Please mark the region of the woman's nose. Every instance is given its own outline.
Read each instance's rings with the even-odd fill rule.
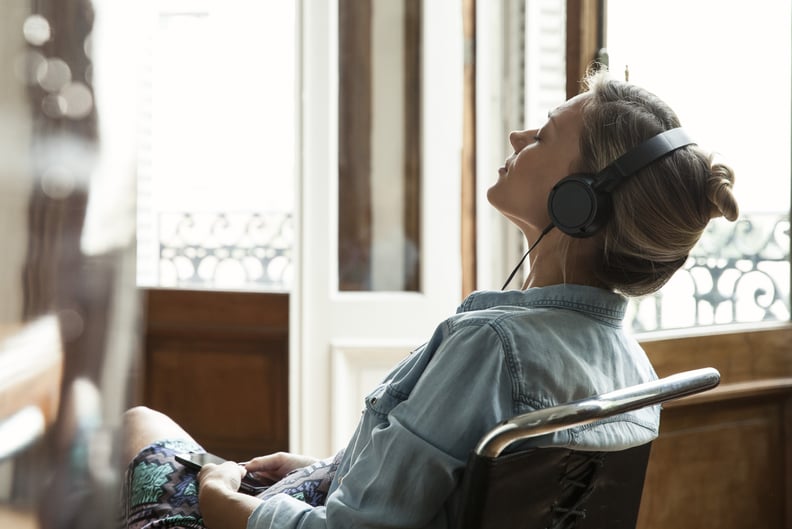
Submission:
[[[530,142],[531,134],[530,136],[528,129],[523,131],[512,131],[509,135],[509,141],[513,148],[515,152],[518,152],[528,145]]]

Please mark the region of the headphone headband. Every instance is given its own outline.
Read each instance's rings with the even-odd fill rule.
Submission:
[[[643,168],[678,149],[695,143],[689,137],[683,128],[675,128],[663,132],[645,141],[621,156],[597,174],[593,185],[595,189],[607,192],[611,192],[626,178],[634,174]]]
[[[611,209],[611,192],[627,178],[661,158],[681,148],[694,143],[683,129],[675,128],[660,133],[645,141],[621,156],[596,174],[575,174],[567,176],[554,186],[548,198],[548,211],[552,221],[552,225],[569,235],[576,237],[589,237],[598,231],[608,220]]]

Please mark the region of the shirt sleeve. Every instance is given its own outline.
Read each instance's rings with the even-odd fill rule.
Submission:
[[[285,528],[315,529],[362,528],[432,528],[447,527],[447,501],[458,485],[469,453],[483,433],[512,412],[512,385],[497,333],[488,325],[466,325],[451,332],[440,343],[410,394],[386,411],[367,405],[366,414],[381,415],[373,428],[356,440],[360,447],[347,473],[339,478],[339,486],[328,498],[325,506],[315,508],[285,495],[278,495],[261,504],[249,518],[248,529]]]

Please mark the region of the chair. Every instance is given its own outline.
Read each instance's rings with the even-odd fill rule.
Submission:
[[[717,386],[720,380],[720,373],[711,367],[685,372],[585,399],[520,415],[499,424],[484,436],[469,457],[463,481],[463,501],[456,526],[460,529],[514,528],[527,529],[635,529],[651,443],[617,452],[589,452],[558,448],[534,448],[508,453],[503,453],[516,442],[595,422],[601,419],[707,390]]]
[[[55,316],[46,316],[22,326],[0,328],[0,425],[0,462],[11,459],[17,453],[24,450],[43,437],[45,432],[55,421],[59,405],[63,367],[63,355],[59,325]]]
[[[53,428],[59,409],[64,356],[59,325],[55,316],[45,316],[25,324],[0,324],[0,491],[0,527],[12,527],[16,529],[38,528],[35,513],[23,502],[11,501],[14,490],[12,483],[16,462],[15,457],[31,452]]]

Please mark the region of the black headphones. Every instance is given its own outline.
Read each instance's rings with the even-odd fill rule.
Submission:
[[[595,174],[587,173],[572,174],[559,181],[550,192],[548,199],[548,211],[553,225],[563,232],[571,236],[581,238],[591,236],[604,226],[609,218],[612,204],[611,192],[627,178],[648,165],[678,149],[694,143],[682,128],[675,128],[663,132],[643,142],[620,157],[602,170]]]

